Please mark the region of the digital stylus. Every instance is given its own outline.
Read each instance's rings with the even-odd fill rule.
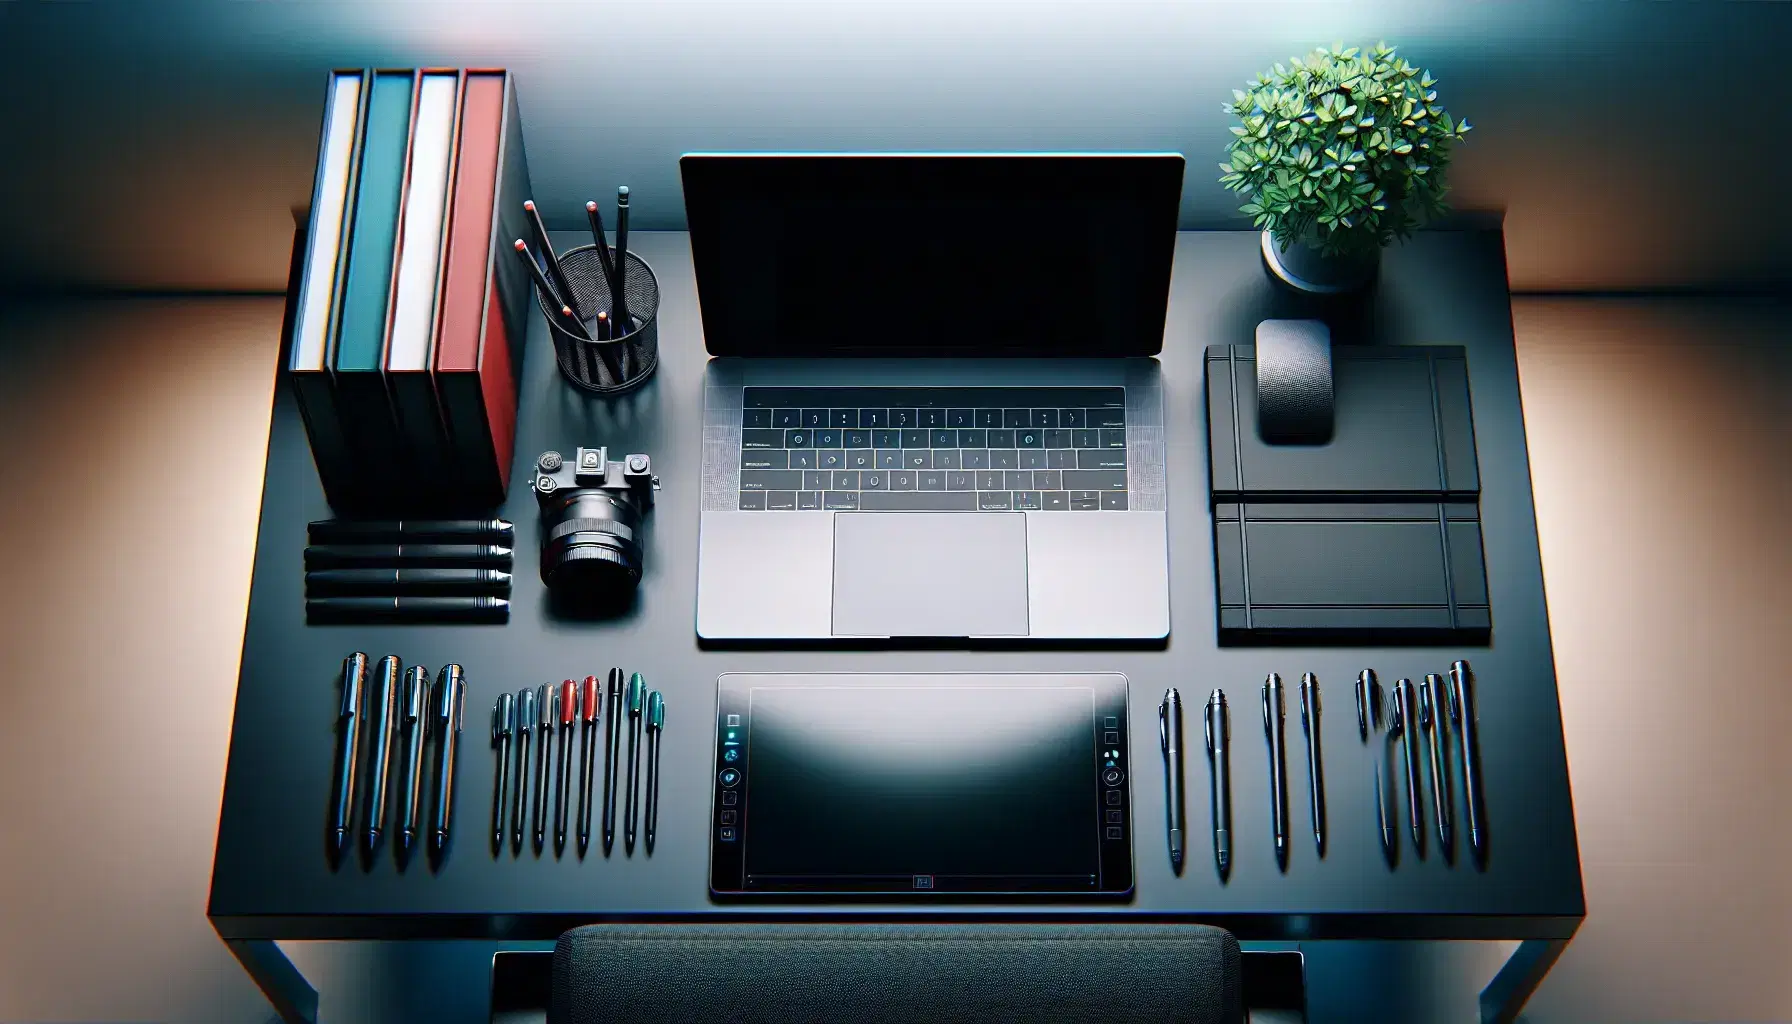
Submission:
[[[1166,779],[1166,802],[1169,856],[1173,870],[1179,873],[1185,860],[1184,839],[1186,832],[1186,824],[1184,815],[1183,714],[1179,693],[1174,687],[1166,691],[1159,709],[1160,742],[1165,759]]]
[[[1271,774],[1270,794],[1275,855],[1279,867],[1286,870],[1288,856],[1286,762],[1284,727],[1285,707],[1282,683],[1279,674],[1269,673],[1261,691],[1263,722],[1268,744]]]

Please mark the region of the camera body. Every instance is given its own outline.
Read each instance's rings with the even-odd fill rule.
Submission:
[[[531,485],[541,513],[541,577],[555,598],[569,604],[596,606],[627,603],[640,579],[643,567],[640,533],[644,514],[651,508],[659,480],[653,473],[649,455],[636,453],[612,461],[604,447],[578,448],[570,461],[554,450],[539,455]]]

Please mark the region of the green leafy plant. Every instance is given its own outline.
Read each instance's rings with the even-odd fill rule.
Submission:
[[[1307,243],[1329,256],[1365,256],[1447,210],[1445,174],[1453,146],[1472,128],[1466,119],[1456,121],[1437,103],[1436,80],[1397,56],[1395,48],[1382,43],[1367,50],[1321,47],[1259,76],[1248,91],[1236,90],[1223,109],[1239,118],[1219,182],[1249,199],[1239,210],[1252,218],[1256,227],[1269,230],[1280,248]]]

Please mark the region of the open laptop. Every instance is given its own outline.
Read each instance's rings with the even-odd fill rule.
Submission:
[[[1184,162],[1177,154],[1028,155],[690,154],[680,165],[706,345],[713,357],[706,376],[697,630],[704,640],[1027,639],[1149,640],[1167,637],[1169,628],[1164,432],[1157,355],[1162,346]]]

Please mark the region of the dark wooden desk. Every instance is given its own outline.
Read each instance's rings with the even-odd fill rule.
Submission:
[[[1173,617],[1171,643],[1162,649],[997,651],[717,650],[700,648],[693,633],[703,348],[688,242],[682,233],[638,233],[634,248],[655,267],[662,290],[660,371],[641,391],[608,402],[583,396],[559,381],[545,325],[534,317],[528,337],[516,457],[522,467],[543,449],[596,445],[651,453],[665,483],[646,540],[646,572],[636,612],[598,625],[554,619],[537,578],[536,506],[519,471],[503,514],[518,525],[512,620],[503,627],[305,627],[300,576],[306,521],[329,516],[284,380],[275,399],[260,529],[209,907],[213,924],[288,1020],[311,1019],[317,996],[270,940],[450,938],[549,940],[571,925],[601,920],[944,918],[1195,920],[1226,926],[1243,939],[1528,939],[1482,996],[1484,1018],[1510,1020],[1576,929],[1585,912],[1518,388],[1501,234],[1491,232],[1429,233],[1389,253],[1374,299],[1333,327],[1340,343],[1447,344],[1467,347],[1483,493],[1482,515],[1494,628],[1491,648],[1218,648],[1216,638],[1201,355],[1207,344],[1248,341],[1258,320],[1310,312],[1267,280],[1252,233],[1186,233],[1179,239],[1162,366],[1168,440]],[[706,893],[714,679],[725,670],[884,670],[1121,670],[1130,678],[1132,735],[1151,736],[1160,693],[1175,684],[1197,710],[1210,687],[1224,687],[1233,707],[1234,870],[1223,886],[1212,870],[1202,758],[1189,765],[1191,857],[1181,878],[1170,872],[1161,820],[1163,775],[1148,743],[1138,744],[1134,767],[1136,898],[1122,905],[720,907]],[[613,664],[641,671],[668,699],[657,853],[587,857],[491,856],[488,818],[495,761],[486,744],[489,710],[498,692],[605,671]],[[340,660],[353,649],[430,666],[459,661],[469,676],[454,849],[437,872],[421,857],[401,871],[388,847],[371,867],[352,857],[334,871],[324,853]],[[1403,839],[1398,870],[1385,867],[1376,833],[1368,751],[1357,739],[1350,685],[1360,667],[1375,667],[1385,683],[1445,668],[1460,656],[1476,667],[1492,854],[1484,872],[1472,866],[1460,821],[1456,864],[1442,860],[1431,835],[1425,860]],[[1308,841],[1297,705],[1290,709],[1292,854],[1286,875],[1277,871],[1269,835],[1266,762],[1257,730],[1257,689],[1267,671],[1321,677],[1330,834],[1323,862]]]

